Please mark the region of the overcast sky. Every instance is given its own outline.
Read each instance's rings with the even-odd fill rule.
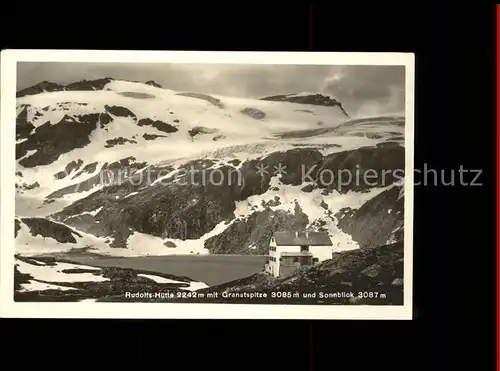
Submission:
[[[144,82],[150,80],[154,80],[165,88],[180,91],[192,91],[242,97],[255,98],[271,95],[304,92],[317,92],[331,95],[341,102],[351,116],[369,114],[390,113],[404,111],[404,90],[405,72],[403,66],[330,66],[282,65],[204,64],[176,64],[87,63],[23,62],[17,64],[17,90],[26,88],[45,80],[61,84],[67,84],[85,79],[89,80],[106,77]]]

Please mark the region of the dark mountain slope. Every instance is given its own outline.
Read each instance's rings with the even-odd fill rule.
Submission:
[[[280,163],[287,166],[287,174],[281,178],[282,184],[299,185],[306,181],[305,174],[315,180],[312,188],[338,189],[342,194],[349,190],[362,191],[392,184],[393,178],[381,178],[399,168],[404,161],[404,149],[397,146],[384,148],[370,147],[323,156],[317,150],[301,149],[273,153],[260,160],[246,161],[238,170],[228,164],[215,169],[209,167],[215,163],[209,160],[194,161],[184,165],[175,173],[152,185],[158,169],[148,168],[118,184],[107,187],[80,200],[53,215],[55,219],[101,237],[108,236],[115,238],[115,246],[125,247],[127,238],[135,231],[163,238],[182,239],[197,239],[209,232],[220,222],[229,222],[234,219],[235,202],[244,200],[253,195],[261,195],[270,189],[270,173],[262,176],[256,172],[256,165],[261,163],[271,168]],[[220,234],[206,241],[206,246],[212,253],[263,253],[273,232],[294,226],[303,228],[309,221],[299,216],[303,214],[299,207],[295,213],[267,209],[248,218],[235,221],[232,225]],[[327,170],[335,173],[343,169],[351,170],[356,165],[363,169],[376,167],[380,172],[376,178],[371,177],[368,182],[325,183],[321,173]],[[88,215],[84,223],[72,217],[85,211],[92,211],[102,206],[103,210],[90,221]],[[212,172],[217,172],[215,179],[225,179],[221,184],[206,182]],[[193,168],[200,170],[192,176]],[[276,199],[274,206],[280,205],[280,201]],[[253,252],[247,249],[254,244]],[[309,173],[303,168],[315,170]],[[173,169],[167,168],[163,175]],[[388,170],[383,175],[381,170]]]
[[[352,236],[353,240],[359,243],[360,247],[373,247],[385,244],[391,241],[403,241],[404,233],[404,198],[401,194],[403,185],[392,188],[383,192],[377,196],[363,204],[360,208],[355,210],[348,208],[341,209],[336,216],[339,220],[338,227],[345,232]]]

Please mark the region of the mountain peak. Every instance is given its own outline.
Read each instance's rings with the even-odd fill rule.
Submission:
[[[277,95],[261,98],[261,100],[296,103],[297,104],[303,104],[323,106],[332,107],[339,107],[348,118],[349,116],[342,106],[341,102],[329,96],[319,93],[315,93],[303,92],[301,93],[294,93],[283,95]]]
[[[145,84],[153,86],[158,88],[162,88],[162,86],[153,80],[149,80],[145,82]]]
[[[64,86],[59,84],[47,81],[42,81],[35,85],[21,90],[16,93],[16,97],[22,97],[28,95],[33,95],[45,92],[49,92],[58,91],[64,90]]]

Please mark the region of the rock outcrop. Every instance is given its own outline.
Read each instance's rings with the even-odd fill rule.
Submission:
[[[270,96],[262,98],[262,100],[283,102],[287,102],[301,104],[313,105],[324,106],[339,107],[348,118],[349,116],[342,106],[340,102],[333,98],[317,93],[319,94],[305,94],[301,95],[297,94],[281,95]]]

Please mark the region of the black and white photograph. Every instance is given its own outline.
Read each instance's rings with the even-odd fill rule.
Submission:
[[[157,318],[353,318],[412,319],[413,130],[413,54],[399,53],[163,52],[50,51],[8,50],[2,52],[1,92],[2,210],[1,289],[2,315],[62,317]]]

